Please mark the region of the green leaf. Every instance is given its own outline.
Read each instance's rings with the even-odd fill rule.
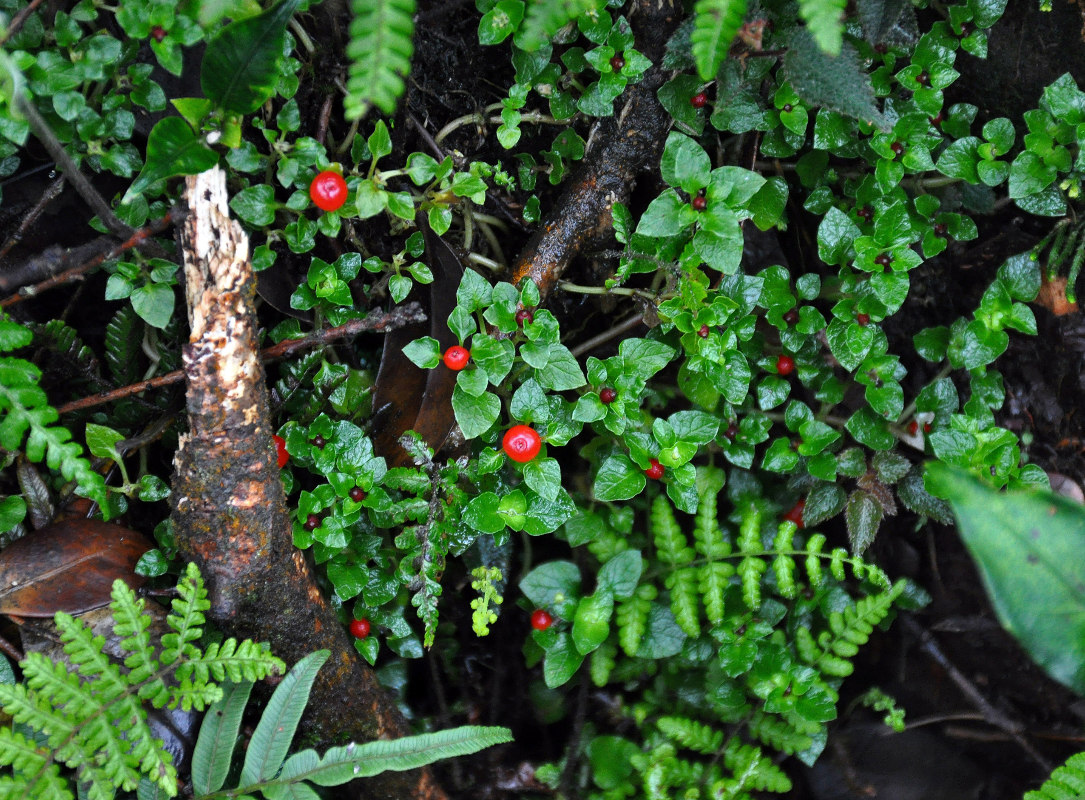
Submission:
[[[93,423],[88,423],[86,429],[86,440],[88,449],[94,457],[120,460],[120,455],[116,448],[116,444],[125,438],[123,434],[111,428]]]
[[[580,572],[576,565],[568,561],[552,561],[543,564],[533,570],[520,581],[520,589],[536,608],[554,609],[559,615],[571,614],[580,595],[581,579]]]
[[[600,569],[597,576],[598,589],[607,591],[619,600],[627,599],[633,595],[643,570],[644,561],[639,550],[625,550],[607,561]]]
[[[397,101],[404,89],[404,78],[409,71],[413,47],[415,0],[352,0],[354,17],[351,23],[347,55],[351,59],[347,84],[348,95],[344,102],[346,118],[352,120],[365,116],[372,104],[388,116],[394,113]]]
[[[209,708],[203,720],[192,758],[191,780],[194,793],[198,796],[218,791],[226,779],[237,742],[243,714],[253,683],[245,681],[238,683],[227,682],[222,685],[223,697]]]
[[[851,551],[854,556],[860,557],[874,540],[884,514],[883,508],[870,493],[860,490],[855,490],[848,498],[845,515]]]
[[[243,220],[251,225],[258,227],[271,225],[274,221],[277,207],[274,196],[274,189],[270,184],[261,183],[242,190],[232,197],[229,204],[231,209]]]
[[[608,591],[600,590],[595,593],[580,600],[575,612],[571,633],[574,646],[581,655],[586,655],[598,648],[608,637],[610,630],[610,620],[613,614],[614,604],[614,596]]]
[[[512,742],[511,730],[501,727],[463,726],[457,728],[388,740],[381,740],[358,744],[353,743],[329,749],[321,758],[312,750],[301,751],[287,759],[277,784],[293,784],[291,791],[303,780],[322,786],[337,786],[358,778],[370,777],[386,771],[401,771],[415,769],[443,759],[471,754],[497,744]],[[282,796],[295,796],[289,793]]]
[[[279,78],[279,64],[284,47],[286,26],[301,0],[282,0],[259,15],[230,23],[208,42],[201,66],[200,82],[205,95],[223,109],[238,114],[249,114],[255,111],[274,94]]]
[[[827,108],[888,129],[887,122],[877,107],[870,79],[862,67],[857,52],[848,44],[841,45],[839,55],[833,56],[823,51],[810,33],[799,29],[791,38],[790,47],[783,60],[783,74],[806,103]]]
[[[467,439],[476,438],[486,432],[497,420],[501,410],[501,401],[496,395],[488,391],[477,397],[473,397],[464,391],[457,385],[453,392],[452,403],[456,419]]]
[[[330,656],[330,650],[318,650],[299,660],[276,688],[257,725],[249,744],[240,778],[240,786],[246,786],[274,778],[282,765],[294,736],[298,724],[307,704],[312,685],[320,668]]]
[[[206,146],[187,123],[179,117],[168,117],[156,123],[148,138],[146,160],[142,170],[124,196],[121,203],[129,203],[157,181],[180,175],[194,175],[209,169],[218,162],[218,154]]]
[[[597,474],[594,486],[594,493],[596,498],[603,501],[626,500],[635,496],[642,491],[646,483],[646,478],[642,470],[625,455],[611,455],[604,461]]]
[[[948,498],[957,519],[961,535],[975,561],[1001,624],[1022,643],[1031,656],[1051,676],[1079,694],[1085,693],[1085,578],[1080,567],[1085,559],[1085,511],[1081,506],[1049,492],[998,492],[961,471],[936,461],[927,465],[926,484],[931,493]]]
[[[171,286],[160,283],[151,283],[135,288],[131,294],[131,302],[134,309],[140,317],[150,325],[159,329],[164,329],[168,324],[173,314],[175,299],[174,291]]]
[[[584,656],[577,650],[569,633],[563,632],[557,634],[555,643],[546,650],[543,667],[545,685],[549,688],[555,688],[564,684],[570,680],[583,662]]]
[[[701,79],[707,81],[715,78],[720,66],[726,57],[732,41],[740,28],[746,12],[747,4],[746,0],[698,0],[694,8],[695,16],[690,41],[691,50]]]

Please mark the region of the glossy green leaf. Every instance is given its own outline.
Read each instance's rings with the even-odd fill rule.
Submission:
[[[1047,674],[1081,694],[1085,692],[1085,509],[1067,499],[1047,492],[998,492],[963,472],[935,461],[927,465],[926,484],[931,493],[947,498],[953,509],[963,540],[976,562],[1000,623],[1015,636]]]
[[[168,117],[157,122],[148,137],[146,161],[141,171],[123,198],[122,202],[129,202],[156,182],[173,176],[199,174],[218,163],[218,154],[207,147],[186,122],[179,117]]]
[[[194,793],[198,796],[217,791],[222,788],[228,773],[233,753],[237,743],[243,713],[253,686],[253,682],[229,683],[222,684],[223,697],[209,708],[202,724],[192,758],[191,780]]]
[[[583,598],[577,606],[571,632],[574,645],[580,654],[586,655],[599,647],[606,639],[610,631],[610,623],[614,607],[614,596],[608,591],[600,590],[590,596]]]

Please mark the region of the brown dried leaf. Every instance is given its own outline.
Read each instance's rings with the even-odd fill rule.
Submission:
[[[1050,281],[1045,279],[1042,283],[1035,301],[1038,305],[1046,308],[1057,316],[1061,316],[1078,311],[1078,304],[1067,301],[1066,294],[1067,279],[1061,275]]]
[[[85,519],[71,519],[54,524],[14,542],[0,553],[0,613],[23,617],[51,617],[58,611],[77,614],[108,605],[113,582],[118,578],[137,589],[144,581],[134,571],[137,560],[154,545],[140,533],[118,525]]]

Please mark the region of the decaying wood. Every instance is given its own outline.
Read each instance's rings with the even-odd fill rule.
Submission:
[[[398,737],[410,733],[405,719],[378,683],[374,674],[357,656],[342,625],[318,588],[305,555],[292,546],[291,523],[271,441],[265,375],[258,357],[254,307],[255,285],[246,237],[238,224],[229,219],[224,173],[216,169],[186,179],[186,198],[190,212],[180,231],[192,338],[182,352],[188,382],[187,407],[190,431],[180,439],[172,488],[172,520],[180,552],[199,566],[208,584],[212,605],[209,617],[232,635],[269,641],[275,653],[291,664],[313,650],[328,649],[333,654],[318,676],[300,737],[318,743]],[[427,770],[387,774],[359,782],[359,791],[366,797],[394,799],[445,797]]]
[[[631,21],[636,31],[636,46],[656,63],[635,86],[630,87],[619,99],[617,116],[600,123],[589,143],[598,143],[590,148],[580,168],[537,232],[524,248],[514,268],[513,283],[518,286],[525,277],[536,282],[543,300],[552,291],[568,265],[586,248],[609,236],[613,227],[611,208],[615,202],[627,202],[638,174],[658,165],[670,119],[655,95],[666,79],[665,71],[658,64],[667,38],[674,29],[682,7],[665,0],[638,0]]]

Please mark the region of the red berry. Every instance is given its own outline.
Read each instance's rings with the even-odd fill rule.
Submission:
[[[361,487],[355,486],[349,492],[349,498],[353,501],[359,503],[363,501],[366,498],[367,494]]]
[[[790,325],[794,325],[799,321],[800,317],[798,310],[793,308],[784,314],[783,318],[786,323]]]
[[[536,630],[543,631],[548,629],[553,624],[553,618],[551,614],[544,609],[535,609],[531,615],[531,626]]]
[[[777,360],[776,365],[777,373],[782,376],[790,375],[795,370],[795,363],[793,358],[787,355],[780,355]]]
[[[529,309],[522,309],[516,312],[515,317],[518,326],[523,327],[523,325],[533,323],[533,312]]]
[[[654,480],[659,480],[664,476],[665,469],[656,458],[652,458],[650,461],[650,466],[643,471],[647,477]]]
[[[783,516],[783,520],[794,522],[799,529],[804,528],[803,516],[806,500],[803,498],[798,500],[794,506],[787,512]]]
[[[286,448],[285,440],[276,434],[272,437],[276,447],[277,459],[278,466],[281,470],[289,461],[289,455]]]
[[[514,426],[507,431],[502,440],[502,448],[506,455],[512,460],[519,463],[529,462],[537,456],[541,448],[541,440],[539,434],[529,426],[520,424]]]
[[[447,349],[443,357],[444,364],[450,369],[454,371],[460,371],[466,367],[470,359],[470,352],[465,347],[458,345],[453,345]]]
[[[610,65],[613,71],[618,72],[624,68],[625,64],[624,57],[620,54],[615,54],[610,60]]]
[[[703,324],[697,332],[698,336],[702,338],[708,338],[710,331],[708,324]]]
[[[314,204],[323,211],[335,211],[339,209],[345,204],[348,192],[345,180],[339,173],[327,170],[318,174],[313,180],[310,186],[309,193]]]
[[[890,148],[894,154],[895,157],[899,157],[903,152],[905,148],[903,144],[895,141],[891,144]]]
[[[691,97],[690,102],[693,108],[698,109],[705,107],[708,101],[707,95],[703,92],[699,92]]]
[[[617,398],[617,394],[616,390],[610,387],[602,388],[599,393],[600,400],[605,404],[610,404]]]
[[[368,619],[363,618],[352,620],[349,626],[349,631],[355,638],[362,639],[366,638],[369,634],[371,630],[371,624]]]
[[[881,253],[875,258],[874,263],[886,270],[890,268],[892,261],[891,256],[887,253]]]
[[[913,419],[909,424],[907,428],[909,435],[915,436],[919,430],[919,423]]]
[[[869,324],[870,320],[870,315],[866,313],[860,313],[856,314],[856,322],[861,326],[865,326]]]
[[[924,423],[923,428],[924,433],[929,433],[932,429],[932,425],[928,422],[929,423]]]
[[[323,436],[318,434],[310,440],[310,444],[311,444],[319,449],[323,449],[326,445],[326,440]]]
[[[157,26],[152,27],[150,33],[151,37],[157,42],[161,43],[166,38],[167,34],[166,30],[161,26],[155,25]]]
[[[313,531],[320,527],[322,521],[320,516],[314,513],[308,515],[304,524],[304,528],[309,531]]]
[[[700,194],[691,199],[691,207],[697,211],[702,211],[706,209],[707,205],[707,200],[705,196]]]

